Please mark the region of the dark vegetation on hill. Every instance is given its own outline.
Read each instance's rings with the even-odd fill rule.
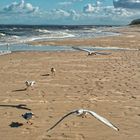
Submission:
[[[140,19],[136,19],[134,20],[129,24],[132,25],[140,25]]]

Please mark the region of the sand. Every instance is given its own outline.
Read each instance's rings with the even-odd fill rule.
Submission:
[[[76,51],[72,52],[66,52],[17,52],[10,54],[0,56],[0,104],[0,140],[80,140],[140,140],[140,87],[140,51],[107,51],[113,54],[103,56],[99,55],[91,56],[87,56],[85,52]],[[111,46],[133,48],[140,49],[140,37],[139,28],[135,27],[129,27],[122,29],[118,29],[118,31],[124,34],[117,36],[86,40],[79,40],[77,45],[86,45],[90,44],[102,46]],[[74,116],[70,116],[48,133],[47,134],[47,129],[51,127],[55,122],[68,112],[80,108],[92,110],[106,118],[118,127],[121,130],[118,132],[106,126],[91,116],[89,115],[85,118],[81,118]],[[38,116],[32,119],[33,124],[31,125],[27,124],[25,120],[20,116],[29,110],[18,108],[16,106],[20,104],[26,104],[29,109]],[[35,80],[36,83],[33,89],[25,90],[25,80]],[[59,43],[54,41],[53,43],[59,45],[59,44],[68,45],[69,41],[76,46],[76,40],[61,40]],[[23,125],[17,128],[9,126],[13,122],[23,123]],[[56,68],[56,76],[51,75],[51,67]]]

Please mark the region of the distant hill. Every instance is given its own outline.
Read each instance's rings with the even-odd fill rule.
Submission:
[[[136,19],[134,20],[129,24],[132,25],[140,25],[140,19]]]

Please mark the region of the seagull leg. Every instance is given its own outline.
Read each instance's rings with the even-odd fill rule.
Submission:
[[[52,72],[52,75],[55,76],[55,72]]]
[[[27,123],[27,124],[32,125],[33,123],[32,122],[28,120]]]
[[[83,113],[82,118],[87,118],[87,116],[88,115],[84,114]]]
[[[91,55],[96,55],[96,53],[92,53]]]
[[[85,112],[81,115],[82,117],[83,118],[87,118],[87,113]]]
[[[28,90],[29,87],[28,86],[24,89]]]

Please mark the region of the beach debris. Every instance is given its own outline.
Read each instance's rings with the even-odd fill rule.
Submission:
[[[25,82],[26,86],[26,91],[29,87],[33,87],[36,82],[34,81],[27,81]]]
[[[50,128],[47,130],[47,132],[51,130],[56,126],[63,120],[70,115],[74,114],[75,115],[83,118],[84,117],[88,114],[92,115],[94,117],[106,125],[112,128],[117,131],[119,131],[119,128],[118,128],[110,122],[105,118],[92,111],[83,109],[77,109],[79,110],[75,110],[70,112],[65,115],[58,121]]]
[[[102,52],[98,52],[93,50],[91,51],[88,49],[77,47],[72,47],[73,49],[83,51],[88,52],[88,55],[110,55],[112,53]]]
[[[16,122],[12,122],[9,126],[13,128],[15,128],[19,127],[23,125],[23,123]]]
[[[34,115],[35,117],[34,113],[30,112],[26,112],[25,114],[22,114],[22,117],[27,120],[27,123],[31,125],[34,124],[29,120],[31,120]]]
[[[52,67],[51,70],[52,75],[55,75],[56,71],[55,68]]]

